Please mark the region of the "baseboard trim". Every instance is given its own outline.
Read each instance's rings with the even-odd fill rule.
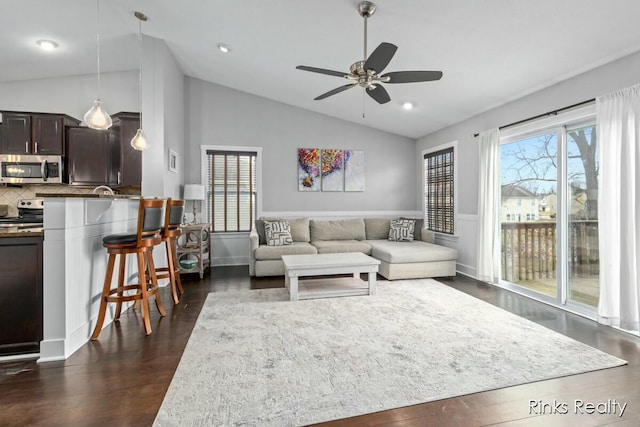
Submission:
[[[456,272],[465,276],[469,277],[473,279],[478,280],[477,275],[477,269],[474,267],[467,265],[459,263],[457,263],[456,266]]]
[[[217,257],[211,259],[211,266],[233,266],[244,265],[249,266],[249,257],[245,256],[239,256],[237,257]]]

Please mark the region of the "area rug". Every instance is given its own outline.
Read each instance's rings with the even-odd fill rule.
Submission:
[[[212,293],[208,296],[155,421],[155,426],[295,426],[337,419],[456,396],[623,365],[624,361],[557,333],[432,280],[379,282],[377,295],[288,302],[287,290],[277,289]]]

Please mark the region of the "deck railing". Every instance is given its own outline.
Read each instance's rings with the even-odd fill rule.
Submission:
[[[556,222],[510,222],[502,223],[502,231],[501,235],[502,247],[501,253],[502,279],[512,282],[528,280],[535,280],[554,279],[556,275]],[[598,220],[572,220],[569,224],[569,271],[572,276],[591,275],[599,275]]]

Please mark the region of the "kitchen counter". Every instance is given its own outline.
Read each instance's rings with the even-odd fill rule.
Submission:
[[[128,198],[84,197],[57,197],[43,194],[44,198],[43,289],[43,339],[40,345],[40,363],[66,359],[89,340],[96,323],[107,265],[108,255],[101,241],[105,235],[136,230],[139,202]],[[126,283],[133,283],[137,278],[137,265],[128,261],[124,272]],[[163,251],[157,250],[153,253],[158,267],[166,267],[166,257]],[[105,328],[111,322],[114,310],[110,309],[107,313]],[[123,305],[123,310],[131,306],[133,302]]]
[[[100,199],[138,199],[142,196],[138,195],[114,194],[115,195],[103,194],[96,194],[88,193],[90,194],[72,193],[36,193],[36,197],[49,198],[77,198]]]
[[[0,238],[30,237],[44,237],[44,232],[42,227],[36,227],[24,228],[16,226],[17,227],[10,227],[0,228]]]

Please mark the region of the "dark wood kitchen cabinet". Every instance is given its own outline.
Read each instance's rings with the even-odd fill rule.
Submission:
[[[0,135],[0,153],[5,154],[57,155],[64,155],[64,133],[65,126],[79,125],[79,121],[67,115],[59,114],[11,112],[2,111],[2,131]]]
[[[0,239],[0,326],[0,356],[14,355],[39,352],[40,342],[43,338],[43,269],[42,265],[43,237],[10,237]]]
[[[118,176],[117,185],[123,187],[140,187],[142,179],[142,152],[134,149],[131,146],[130,141],[135,135],[140,125],[139,113],[124,112],[120,112],[111,116],[113,120],[113,124],[110,130],[110,134],[113,139],[116,152],[115,155],[116,159]]]
[[[66,134],[65,182],[71,185],[84,186],[90,186],[107,185],[112,186],[117,184],[117,168],[115,155],[114,144],[109,131],[96,130],[85,127],[67,127]]]

